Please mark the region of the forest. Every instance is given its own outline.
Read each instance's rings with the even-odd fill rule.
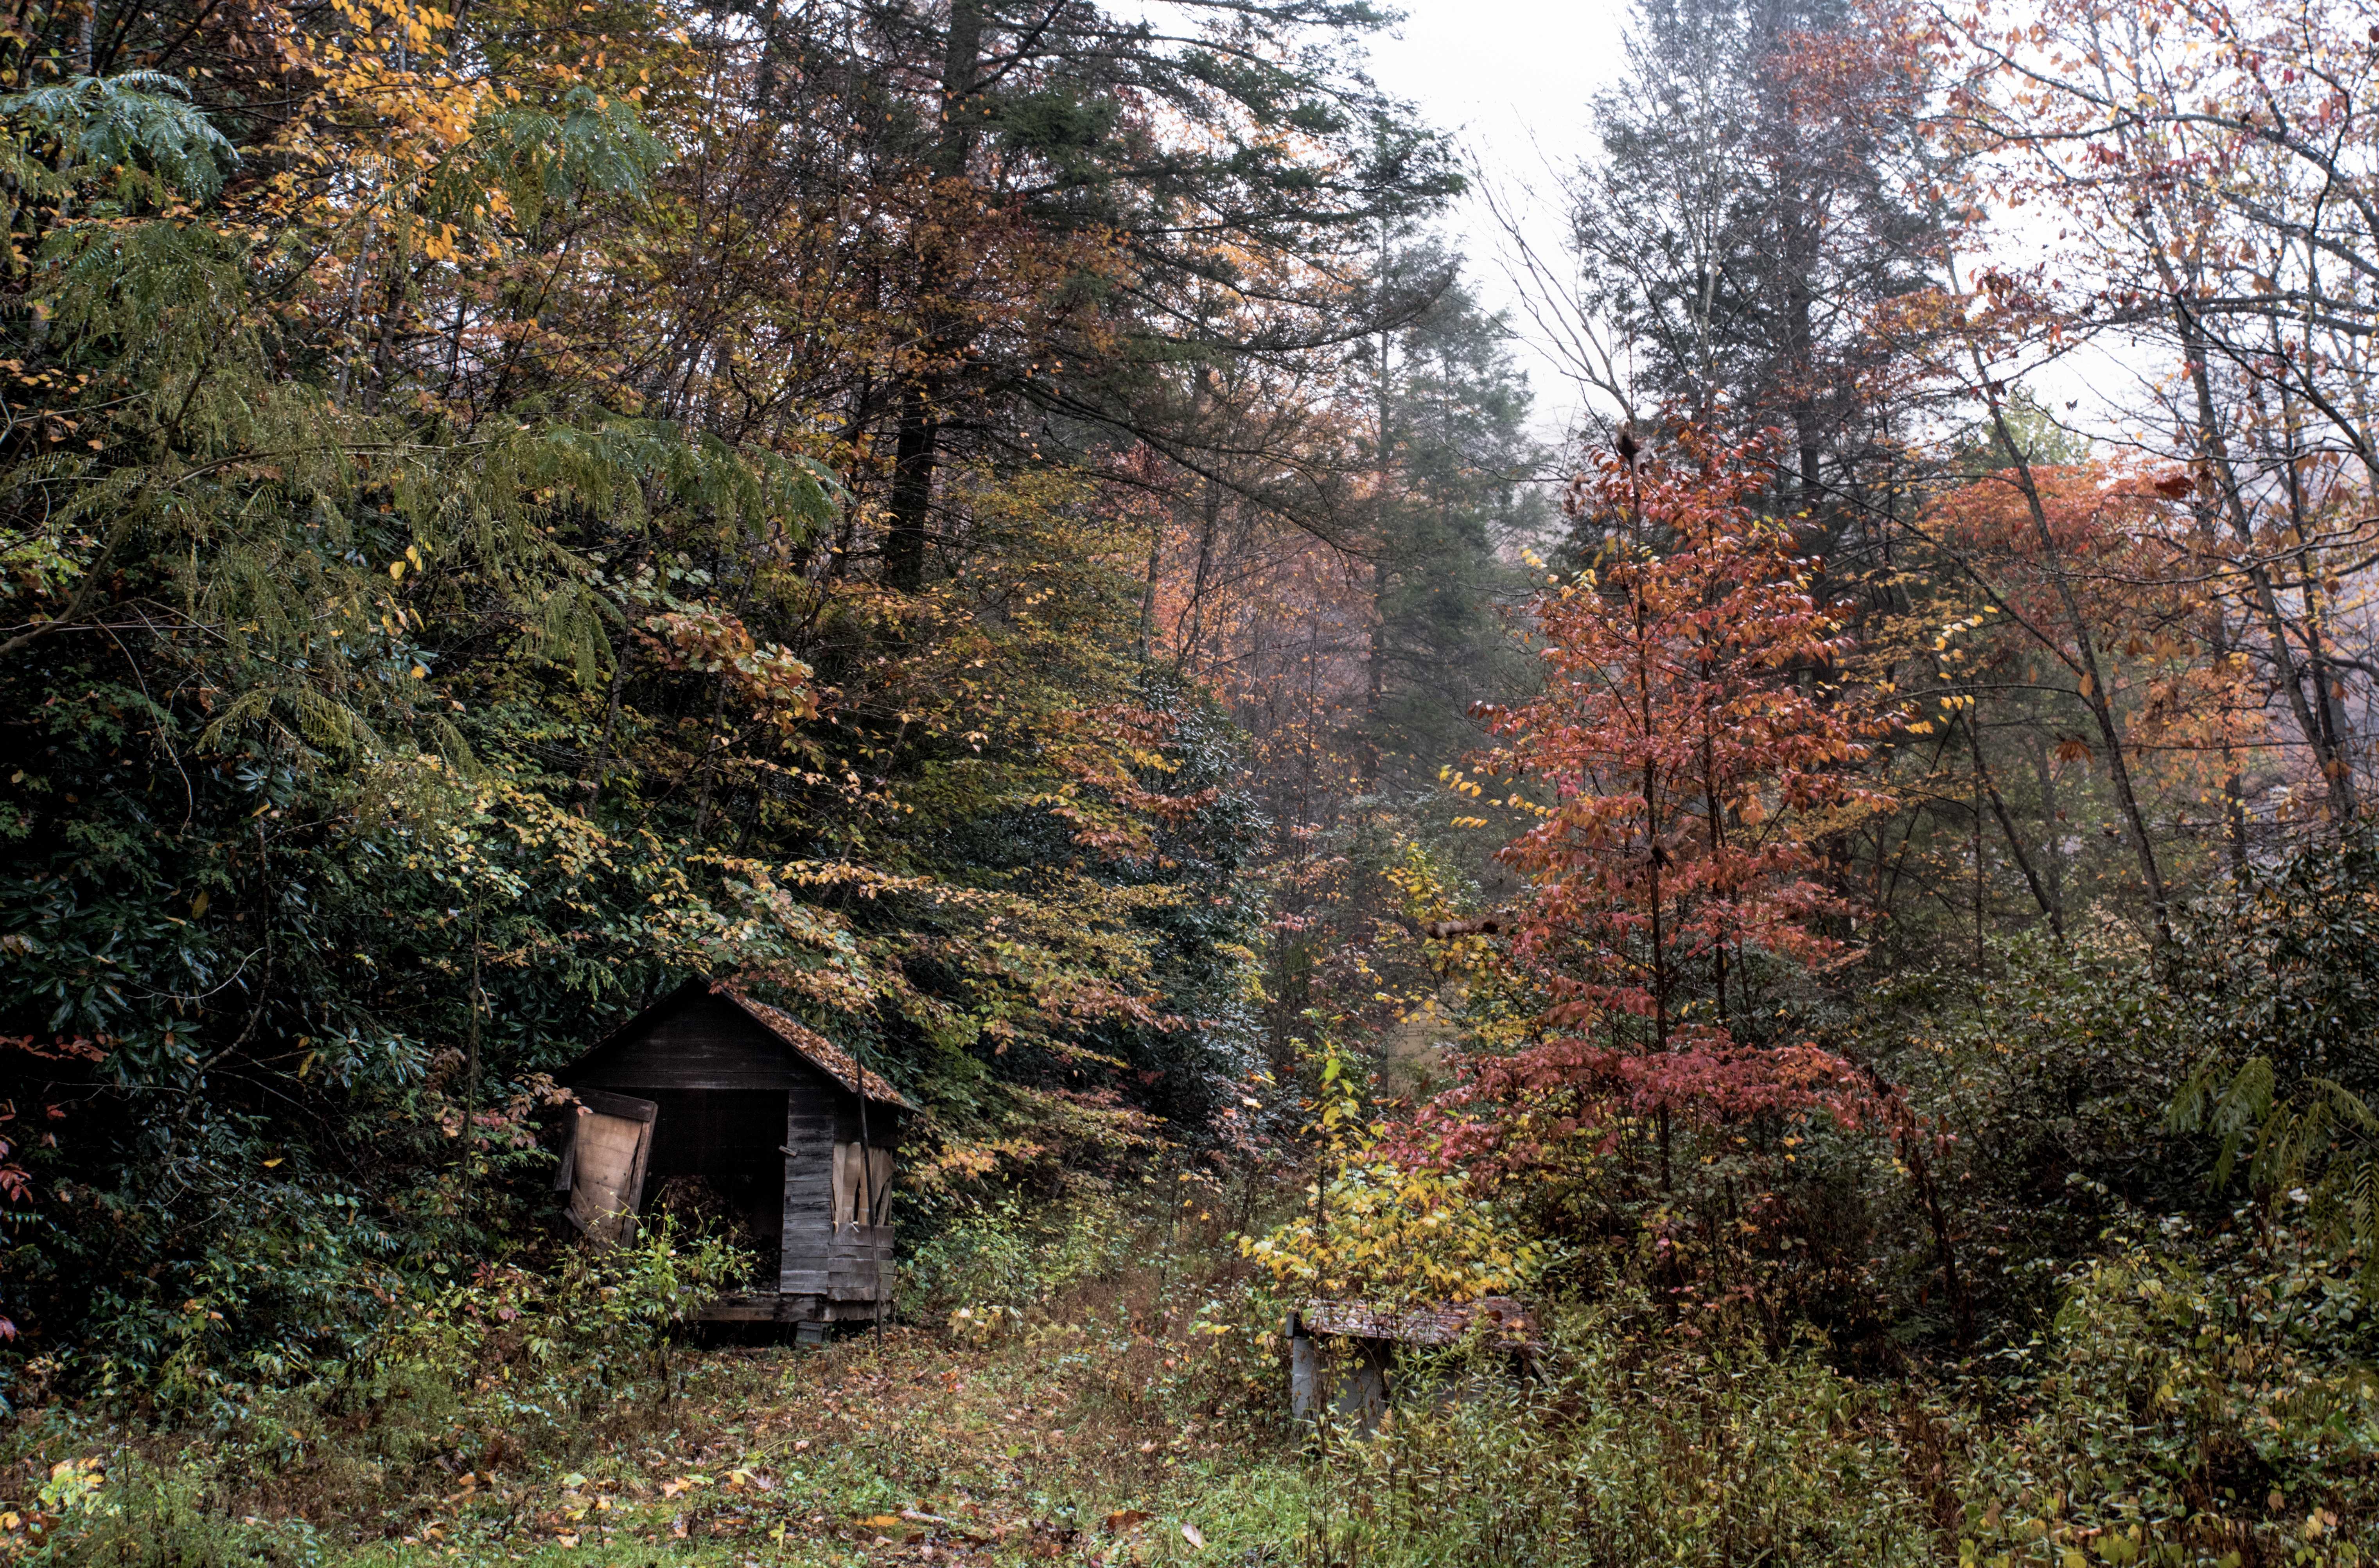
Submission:
[[[1527,192],[1371,66],[1397,13],[1340,0],[16,0],[0,64],[0,1565],[1144,1563],[2368,1567],[2379,1546],[2379,4],[2356,0],[1633,0],[1623,57],[1559,106],[1593,151]],[[565,1223],[585,1053],[690,979],[726,985],[900,1124],[890,1309],[823,1336],[702,1319],[777,1254],[696,1178],[659,1185],[609,1245]],[[1446,1313],[1469,1329],[1388,1353],[1385,1409],[1291,1409],[1301,1321]],[[1525,1303],[1523,1354],[1477,1304]]]

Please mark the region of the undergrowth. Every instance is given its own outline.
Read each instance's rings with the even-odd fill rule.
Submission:
[[[954,1227],[909,1297],[922,1323],[853,1334],[823,1350],[703,1342],[685,1309],[734,1260],[700,1244],[577,1258],[550,1278],[498,1269],[391,1312],[369,1357],[310,1385],[226,1400],[204,1421],[54,1406],[22,1414],[5,1433],[5,1554],[11,1562],[140,1568],[445,1562],[845,1565],[867,1562],[1296,1564],[1299,1568],[1801,1563],[2360,1568],[2379,1554],[2379,1388],[2368,1371],[2373,1325],[2354,1282],[2281,1229],[2216,1243],[2152,1230],[2119,1237],[2068,1283],[2056,1325],[2035,1341],[1923,1378],[1867,1381],[1837,1369],[1817,1340],[1781,1345],[1717,1312],[1693,1322],[1624,1297],[1550,1309],[1529,1361],[1463,1348],[1399,1363],[1397,1404],[1374,1431],[1286,1420],[1279,1303],[1249,1279],[1218,1224],[1136,1221],[1091,1208],[1038,1212],[1025,1234],[1000,1235],[996,1211]]]

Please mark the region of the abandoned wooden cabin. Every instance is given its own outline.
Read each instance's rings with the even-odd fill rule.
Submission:
[[[580,1102],[569,1121],[555,1190],[567,1193],[569,1221],[588,1236],[617,1243],[634,1239],[642,1215],[664,1211],[721,1225],[760,1257],[757,1277],[705,1310],[708,1320],[808,1323],[877,1320],[889,1312],[894,1279],[890,1188],[902,1114],[912,1108],[891,1085],[822,1035],[729,983],[696,979],[646,1008],[556,1075]]]

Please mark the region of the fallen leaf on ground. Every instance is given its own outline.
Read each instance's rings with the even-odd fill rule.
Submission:
[[[1103,1523],[1109,1531],[1118,1535],[1125,1534],[1136,1529],[1154,1516],[1150,1512],[1137,1509],[1120,1509],[1106,1514]]]
[[[1202,1550],[1206,1544],[1204,1536],[1195,1526],[1184,1524],[1181,1527],[1181,1536],[1193,1549]]]

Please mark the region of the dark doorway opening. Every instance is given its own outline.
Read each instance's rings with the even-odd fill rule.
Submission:
[[[719,1229],[755,1256],[749,1284],[757,1288],[776,1289],[780,1266],[785,1161],[782,1149],[787,1134],[787,1096],[783,1091],[750,1091],[642,1089],[635,1092],[658,1104],[647,1178],[647,1212],[672,1214],[681,1224]]]

